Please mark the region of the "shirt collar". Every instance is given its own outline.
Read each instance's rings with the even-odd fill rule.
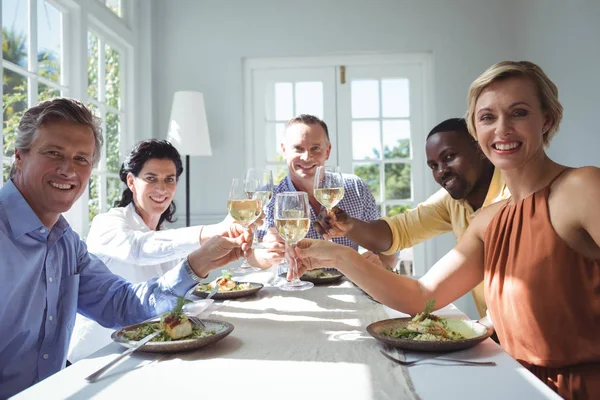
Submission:
[[[6,216],[11,228],[14,238],[17,239],[23,235],[35,231],[39,231],[43,228],[47,229],[27,202],[13,182],[9,179],[0,190],[0,203],[3,204],[6,211]],[[70,226],[64,217],[60,215],[56,223],[51,230],[58,230],[61,234]]]
[[[506,198],[510,195],[503,178],[501,170],[495,167],[485,200],[480,209],[482,209],[496,202]],[[473,209],[470,203],[465,199],[458,200],[458,202],[466,209],[476,213]]]

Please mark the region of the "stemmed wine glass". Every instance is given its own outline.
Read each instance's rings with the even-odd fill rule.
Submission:
[[[247,184],[246,179],[234,178],[230,189],[228,201],[228,210],[233,219],[246,229],[262,214],[262,204],[260,200],[251,198],[249,200],[247,193]],[[260,271],[260,268],[257,268],[250,265],[244,257],[243,262],[239,267],[230,269],[230,273],[234,273],[243,274],[256,271]]]
[[[341,201],[344,196],[344,182],[342,173],[340,171],[338,166],[319,166],[316,172],[314,182],[314,196],[317,201],[329,211]]]
[[[262,206],[262,210],[266,213],[266,208],[272,198],[273,190],[273,177],[271,169],[259,168],[249,168],[246,174],[246,192],[248,199],[256,199],[260,201]],[[256,233],[251,247],[256,248],[265,248],[259,243]],[[256,232],[256,228],[254,226],[254,232]]]
[[[279,234],[286,243],[286,246],[294,246],[305,237],[309,230],[310,226],[310,207],[307,192],[284,192],[276,194],[275,203],[275,225]],[[292,279],[279,287],[283,290],[294,291],[304,290],[312,288],[314,284],[310,282],[300,281],[298,274],[297,260],[293,257],[291,265]]]

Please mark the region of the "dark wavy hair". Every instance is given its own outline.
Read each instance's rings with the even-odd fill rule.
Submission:
[[[127,185],[127,177],[130,172],[137,177],[147,161],[151,159],[168,159],[174,162],[176,169],[176,180],[178,180],[183,171],[183,167],[181,157],[176,148],[169,142],[165,140],[150,139],[142,141],[136,145],[132,149],[121,166],[119,175],[121,180],[126,186],[121,198],[114,203],[114,207],[124,207],[133,202],[133,193]],[[157,227],[158,231],[164,221],[172,222],[176,221],[173,217],[177,208],[172,200],[168,208],[164,211],[160,218]]]

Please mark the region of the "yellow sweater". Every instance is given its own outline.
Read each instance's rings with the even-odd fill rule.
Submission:
[[[421,242],[448,232],[454,232],[457,242],[469,226],[470,222],[477,213],[466,200],[454,200],[445,189],[441,189],[414,209],[395,216],[382,218],[391,228],[393,236],[392,246],[383,254],[392,254],[405,248],[409,248]],[[507,188],[502,177],[500,170],[495,169],[486,197],[483,204],[482,208],[501,200],[510,197],[510,193]],[[487,308],[483,296],[483,285],[479,284],[473,291],[474,298],[479,314],[483,317]]]

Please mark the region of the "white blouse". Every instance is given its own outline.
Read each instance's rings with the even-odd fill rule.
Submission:
[[[132,202],[126,207],[114,208],[103,214],[99,214],[93,219],[87,239],[88,250],[100,258],[112,272],[133,283],[143,282],[163,274],[175,267],[191,252],[199,248],[199,237],[202,226],[152,231],[136,211],[134,206]],[[110,343],[112,331],[78,313],[69,349],[68,360],[74,362],[86,357]]]

